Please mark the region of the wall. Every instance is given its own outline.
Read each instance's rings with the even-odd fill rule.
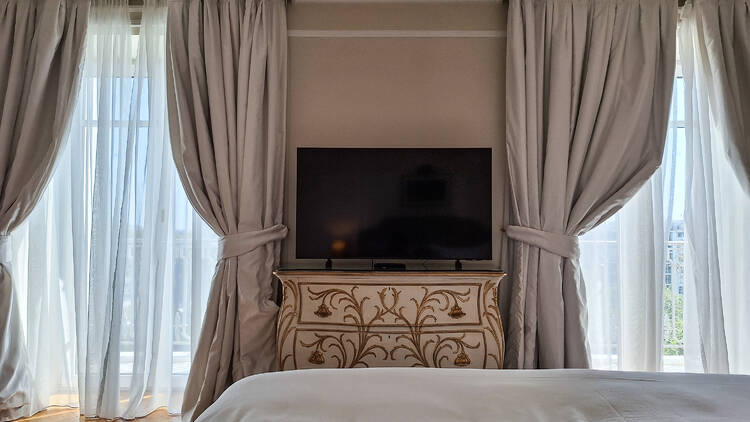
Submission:
[[[465,262],[465,268],[498,268],[504,251],[500,230],[507,217],[507,184],[505,150],[505,66],[505,6],[495,1],[413,1],[409,2],[313,1],[296,1],[288,8],[289,48],[288,150],[287,159],[285,221],[291,231],[282,249],[282,266],[313,267],[322,265],[321,261],[295,260],[296,148],[312,146],[322,147],[493,147],[493,261]],[[429,262],[429,269],[452,266],[452,262]],[[371,264],[349,261],[347,267]],[[421,268],[422,261],[408,264]]]

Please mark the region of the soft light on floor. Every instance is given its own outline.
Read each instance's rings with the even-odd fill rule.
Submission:
[[[27,418],[20,419],[20,421],[49,422],[57,422],[92,421],[103,421],[106,419],[86,419],[79,415],[79,409],[75,408],[61,407],[52,407]],[[176,422],[181,419],[177,416],[170,416],[167,412],[165,408],[160,408],[143,418],[136,419],[137,421],[150,422]]]

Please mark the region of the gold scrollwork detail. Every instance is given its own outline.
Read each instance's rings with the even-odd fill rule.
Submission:
[[[377,352],[382,352],[385,358],[387,350],[377,342],[382,342],[382,336],[371,331],[372,324],[377,321],[383,321],[383,316],[388,313],[388,309],[375,305],[375,314],[366,322],[364,312],[365,304],[372,299],[366,295],[359,301],[355,294],[358,286],[353,286],[349,291],[334,288],[317,291],[307,288],[311,300],[321,300],[321,306],[327,301],[331,309],[335,310],[342,308],[344,313],[343,321],[351,323],[356,329],[355,339],[348,338],[342,333],[338,336],[315,333],[316,341],[309,343],[299,342],[302,346],[307,348],[314,347],[323,353],[327,352],[331,349],[333,359],[337,360],[337,367],[370,367],[365,359],[369,357],[377,358]],[[378,293],[383,294],[385,289]]]
[[[307,351],[307,363],[318,366],[353,367],[386,366],[460,367],[473,366],[502,368],[504,351],[503,335],[497,300],[497,278],[477,285],[481,293],[479,299],[471,294],[472,288],[427,286],[420,286],[422,293],[393,286],[379,289],[375,298],[361,293],[359,285],[305,287],[303,292],[295,280],[283,280],[284,301],[280,310],[277,328],[277,358],[280,370],[303,367],[296,356]],[[319,329],[313,325],[302,331],[297,331],[300,312],[298,308],[306,298],[318,305],[313,314],[320,318],[336,317],[324,324],[340,324],[342,329],[333,328]],[[479,316],[482,326],[475,329],[458,328],[446,331],[439,320],[441,313],[456,321],[466,316],[465,308],[474,313],[471,306],[463,305],[472,300],[479,308]],[[390,330],[383,328],[379,324],[389,324]],[[472,357],[481,359],[472,365]]]
[[[277,363],[280,370],[284,370],[287,360],[292,357],[292,353],[287,353],[282,357],[282,351],[286,349],[283,347],[289,336],[296,329],[297,303],[297,299],[299,296],[298,284],[287,280],[282,282],[283,292],[285,299],[279,312],[276,337],[277,343]],[[292,350],[294,346],[292,343]],[[296,366],[294,362],[291,363]]]
[[[451,297],[454,302],[454,306],[458,306],[458,302],[468,302],[470,291],[461,292],[447,289],[439,289],[431,292],[428,288],[422,287],[424,293],[421,299],[411,298],[410,301],[416,306],[416,317],[410,321],[404,314],[404,305],[395,310],[396,303],[390,307],[390,312],[408,329],[408,333],[396,336],[397,345],[392,348],[389,354],[390,358],[395,360],[395,353],[400,350],[405,352],[404,358],[417,360],[411,366],[434,367],[442,367],[442,362],[449,357],[440,354],[447,348],[451,348],[454,353],[463,352],[464,348],[477,349],[481,344],[470,345],[464,342],[465,335],[444,337],[424,332],[423,327],[429,321],[436,322],[435,311],[436,305],[441,312],[448,310]],[[440,307],[441,298],[445,300],[445,306]],[[428,348],[432,347],[433,351],[430,355]]]
[[[487,280],[484,285],[483,302],[483,308],[482,317],[486,319],[487,323],[485,325],[484,330],[488,332],[495,342],[497,349],[497,354],[492,353],[488,353],[487,356],[494,359],[498,368],[503,368],[504,350],[504,340],[502,324],[499,314],[498,295],[498,290],[497,283],[492,280]]]

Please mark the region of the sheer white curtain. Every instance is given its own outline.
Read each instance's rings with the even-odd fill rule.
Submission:
[[[750,56],[750,2],[742,0],[724,0],[719,2],[698,1],[684,8],[678,34],[681,58],[685,75],[687,112],[691,124],[687,134],[688,151],[687,155],[686,226],[688,247],[687,260],[689,264],[686,280],[686,369],[693,371],[750,374],[750,310],[747,305],[750,300],[750,196],[747,186],[746,173],[736,162],[744,158],[740,152],[748,147],[746,135],[741,131],[749,122],[742,117],[740,103],[747,103],[747,92],[737,92],[736,87],[750,85],[750,76],[744,66]]]
[[[682,369],[681,308],[673,308],[680,315],[665,314],[665,303],[672,304],[676,295],[681,297],[683,290],[681,253],[682,255],[684,185],[685,149],[684,85],[678,66],[670,111],[670,118],[662,165],[632,199],[613,217],[580,238],[581,264],[586,286],[589,316],[588,334],[592,359],[592,367],[600,369],[653,371]]]
[[[46,193],[25,224],[13,233],[14,264],[34,384],[33,411],[52,405],[80,406],[83,415],[109,418],[142,416],[161,406],[168,406],[170,412],[179,413],[183,390],[198,335],[216,255],[216,237],[193,211],[178,181],[171,155],[166,114],[165,65],[166,1],[147,0],[139,27],[131,27],[127,0],[94,2],[91,10],[81,87],[67,146]]]
[[[588,332],[593,367],[598,369],[660,371],[663,367],[663,303],[670,290],[665,291],[664,278],[668,252],[667,242],[674,224],[674,217],[671,205],[674,197],[674,179],[677,168],[675,161],[678,148],[670,128],[664,155],[664,164],[626,205],[612,218],[580,238],[582,272],[585,277],[589,311],[589,323]]]

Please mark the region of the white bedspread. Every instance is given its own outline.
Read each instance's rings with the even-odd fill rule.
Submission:
[[[379,368],[375,369],[323,369],[280,372],[251,376],[234,384],[209,408],[200,416],[199,421],[448,421],[591,421],[733,421],[750,420],[750,376],[639,373],[584,370],[494,370],[403,368]]]

